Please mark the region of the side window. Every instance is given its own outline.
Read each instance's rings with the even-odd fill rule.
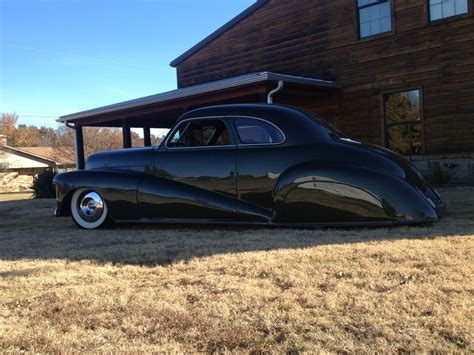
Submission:
[[[435,21],[468,13],[469,11],[468,0],[429,0],[429,5],[430,21]]]
[[[219,146],[230,145],[231,141],[229,132],[224,122],[216,119],[217,120],[195,120],[187,122],[183,122],[173,134],[171,138],[168,142],[167,146],[171,148],[202,147]]]
[[[421,102],[421,95],[420,90],[412,90],[408,91],[388,94],[384,96],[385,129],[386,135],[386,144],[388,148],[404,155],[422,154],[422,125]]]
[[[174,133],[174,134],[168,142],[168,146],[171,147],[179,147],[181,143],[179,142],[184,141],[183,137],[187,127],[188,127],[189,123],[190,122],[185,122],[181,124],[180,124],[178,128]]]
[[[392,31],[392,15],[391,0],[357,0],[359,23],[359,37],[364,38],[387,32]]]
[[[237,118],[235,122],[236,129],[240,139],[244,144],[278,144],[284,142],[285,138],[282,132],[278,128],[271,124],[267,122],[255,119],[243,118]]]

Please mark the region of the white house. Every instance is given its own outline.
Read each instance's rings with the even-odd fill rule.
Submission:
[[[34,176],[40,172],[49,168],[53,168],[59,171],[73,170],[75,166],[74,157],[74,150],[67,148],[37,147],[12,147],[7,145],[6,136],[0,135],[0,193],[6,193],[30,191]]]

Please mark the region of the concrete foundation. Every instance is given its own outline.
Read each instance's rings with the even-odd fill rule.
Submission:
[[[474,152],[470,153],[464,153],[440,155],[413,156],[409,157],[410,161],[431,181],[440,179],[448,180],[447,183],[454,184],[474,184]]]

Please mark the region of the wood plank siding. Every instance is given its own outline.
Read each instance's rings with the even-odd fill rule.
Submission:
[[[339,94],[331,93],[316,94],[309,97],[299,97],[290,95],[277,97],[275,102],[290,103],[320,112],[323,117],[334,123],[349,136],[369,142],[384,145],[383,102],[383,93],[420,89],[422,93],[424,152],[428,154],[474,151],[474,20],[471,0],[469,14],[436,23],[429,23],[428,0],[392,0],[393,31],[377,36],[359,39],[357,6],[355,0],[270,0],[267,4],[178,64],[177,69],[179,88],[259,71],[269,71],[336,81],[344,87]]]

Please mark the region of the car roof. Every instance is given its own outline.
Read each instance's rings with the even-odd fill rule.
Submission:
[[[227,105],[210,106],[197,109],[184,114],[177,122],[177,124],[184,120],[195,118],[221,116],[239,117],[239,116],[260,118],[268,121],[280,128],[284,133],[287,138],[287,143],[301,144],[312,143],[316,140],[320,141],[327,138],[327,134],[318,122],[317,116],[313,119],[307,112],[289,106],[272,104],[231,104]]]
[[[225,105],[218,105],[199,108],[185,113],[179,120],[195,117],[210,116],[227,116],[247,114],[251,116],[253,115],[258,116],[266,116],[270,114],[276,115],[302,114],[302,112],[289,106],[270,104],[227,104]]]

